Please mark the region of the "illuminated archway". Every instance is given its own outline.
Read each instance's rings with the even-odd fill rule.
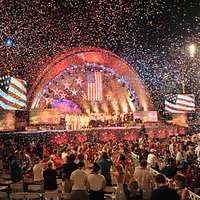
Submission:
[[[98,63],[97,67],[100,66],[107,66],[112,69],[116,71],[118,75],[122,77],[127,81],[129,85],[131,90],[134,90],[138,98],[140,105],[143,107],[144,111],[153,110],[153,105],[149,94],[144,84],[141,80],[136,72],[127,62],[111,52],[103,49],[91,47],[85,47],[81,48],[75,48],[67,50],[59,54],[42,65],[43,71],[39,74],[37,79],[31,89],[29,99],[29,108],[33,109],[37,107],[37,104],[46,85],[63,71],[67,69],[72,65],[79,65],[83,63]]]

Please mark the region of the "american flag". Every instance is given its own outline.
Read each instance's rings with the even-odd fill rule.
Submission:
[[[26,85],[26,81],[16,78],[6,75],[7,76],[0,77],[0,109],[9,110],[26,110],[27,108],[27,98],[26,94],[27,92]]]
[[[195,109],[194,95],[192,94],[172,94],[174,95],[169,95],[165,100],[165,110],[166,112],[175,113],[185,113],[194,111]]]
[[[102,99],[102,76],[101,72],[96,71],[94,72],[86,72],[88,73],[87,76],[87,100],[92,101],[101,101]]]

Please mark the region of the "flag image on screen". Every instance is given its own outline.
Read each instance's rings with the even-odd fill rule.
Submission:
[[[102,76],[101,72],[96,71],[94,72],[88,72],[87,77],[87,100],[92,101],[101,101],[102,99]]]
[[[165,111],[171,113],[182,113],[193,112],[195,109],[195,99],[193,94],[174,94],[167,96],[165,100]]]
[[[7,75],[7,76],[0,77],[0,109],[7,110],[26,110],[27,108],[27,91],[26,87],[27,83],[24,80],[12,77]]]

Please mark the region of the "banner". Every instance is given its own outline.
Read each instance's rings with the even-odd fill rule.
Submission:
[[[158,122],[158,116],[157,111],[141,111],[139,112],[134,112],[133,115],[134,121],[141,120],[143,122]]]

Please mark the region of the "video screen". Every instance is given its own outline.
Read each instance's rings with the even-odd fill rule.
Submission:
[[[4,76],[0,77],[0,110],[26,110],[27,108],[27,85],[26,81],[6,75],[7,76]]]
[[[32,109],[31,111],[30,109],[29,116],[30,124],[33,125],[37,125],[44,124],[49,125],[47,124],[54,125],[60,124],[60,114],[57,109],[42,109],[44,110],[36,109]]]
[[[166,96],[164,104],[165,104],[165,112],[172,113],[187,113],[194,112],[195,110],[195,98],[193,94],[172,94],[167,96]]]

